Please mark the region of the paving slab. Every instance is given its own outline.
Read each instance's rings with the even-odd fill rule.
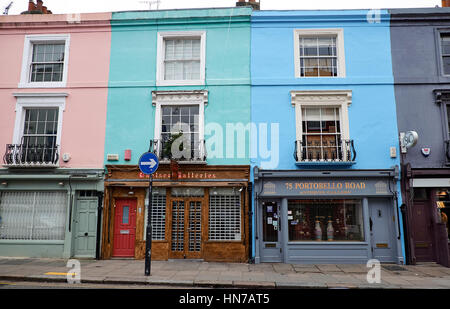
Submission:
[[[367,265],[358,264],[339,264],[335,266],[345,273],[367,273],[368,271],[370,269],[365,266]]]
[[[295,265],[293,266],[295,271],[301,273],[321,273],[321,270],[314,265]]]
[[[233,284],[233,286],[238,287],[249,288],[253,287],[266,288],[275,288],[275,282],[259,281],[234,281]]]

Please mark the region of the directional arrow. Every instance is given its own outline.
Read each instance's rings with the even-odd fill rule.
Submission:
[[[141,165],[149,165],[151,169],[152,168],[158,163],[153,159],[149,159],[151,160],[148,162],[141,162]]]

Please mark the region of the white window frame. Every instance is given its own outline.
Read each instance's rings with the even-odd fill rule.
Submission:
[[[157,56],[156,79],[156,86],[172,86],[195,85],[205,85],[205,73],[206,51],[206,31],[174,31],[172,32],[158,32],[157,37]],[[165,38],[176,38],[185,39],[200,38],[200,79],[196,80],[165,80],[164,78],[165,74],[164,70],[165,68],[164,64],[165,50]]]
[[[316,91],[312,91],[291,91],[291,102],[293,107],[295,107],[296,133],[296,141],[301,141],[303,137],[302,123],[303,118],[302,107],[308,107],[339,108],[339,119],[341,127],[341,140],[350,140],[348,109],[352,102],[352,90],[322,90]],[[297,153],[299,152],[299,148],[297,148]],[[343,161],[347,161],[345,157]]]
[[[16,116],[12,144],[20,144],[23,134],[26,111],[27,108],[58,108],[58,123],[56,144],[61,146],[61,136],[63,119],[63,115],[65,108],[67,93],[14,93],[14,95],[17,99],[16,108]]]
[[[334,29],[294,29],[294,52],[295,74],[295,78],[342,78],[346,77],[345,53],[344,42],[344,30],[340,28]],[[320,37],[322,36],[336,36],[336,42],[337,64],[337,76],[301,76],[300,63],[300,52],[299,48],[300,46],[299,37]]]
[[[70,45],[70,34],[55,34],[53,35],[26,35],[25,38],[23,54],[22,61],[21,76],[18,88],[55,88],[66,87],[67,83],[68,65]],[[64,43],[65,45],[63,71],[62,81],[58,82],[30,82],[31,70],[31,64],[33,52],[33,46],[37,43]]]
[[[161,140],[162,124],[162,116],[161,107],[171,105],[177,106],[182,105],[198,105],[199,109],[199,141],[204,140],[204,109],[208,102],[208,91],[204,90],[200,91],[188,91],[152,91],[152,100],[153,104],[156,108],[155,113],[154,138],[155,139]],[[185,161],[181,161],[178,163],[186,163]]]

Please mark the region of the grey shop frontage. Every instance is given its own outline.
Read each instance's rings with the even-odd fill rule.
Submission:
[[[399,224],[398,195],[397,185],[399,173],[397,168],[386,170],[344,170],[336,171],[310,170],[306,171],[294,170],[261,170],[254,167],[255,227],[255,263],[278,262],[297,264],[364,264],[371,259],[377,259],[381,262],[403,264],[401,225]]]

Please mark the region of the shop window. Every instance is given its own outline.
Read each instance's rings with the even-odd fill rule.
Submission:
[[[165,240],[165,233],[166,211],[166,188],[152,188],[152,216],[151,220],[152,228],[152,240]],[[146,240],[146,232],[148,213],[148,190],[145,204],[144,235],[143,239]]]
[[[237,188],[210,188],[209,205],[209,226],[208,230],[209,236],[209,240],[218,241],[241,241],[241,201],[239,191]]]
[[[446,189],[441,189],[437,191],[437,200],[438,218],[439,222],[443,223],[446,225],[447,233],[448,240],[450,241],[450,228],[448,220],[450,216],[450,195],[448,190]]]
[[[171,188],[171,193],[172,197],[203,197],[204,195],[204,188],[199,188],[192,187],[188,188]]]
[[[362,206],[361,200],[349,200],[289,200],[288,205],[289,240],[292,241],[364,241]]]
[[[0,239],[15,240],[64,240],[65,236],[65,227],[67,208],[67,194],[64,192],[21,192],[2,192],[0,198]]]

